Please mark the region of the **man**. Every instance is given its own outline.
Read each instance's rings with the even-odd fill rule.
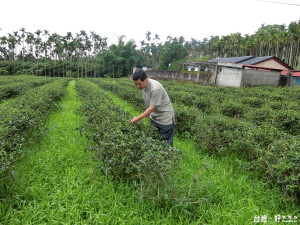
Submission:
[[[132,77],[137,88],[142,89],[142,94],[145,104],[147,108],[145,112],[138,116],[131,119],[131,123],[136,123],[146,117],[151,119],[151,124],[158,128],[159,132],[162,136],[164,140],[166,140],[173,147],[174,128],[175,130],[174,120],[175,122],[174,115],[174,110],[171,103],[167,93],[163,86],[159,82],[149,78],[147,78],[146,72],[142,70],[138,70],[133,73]]]

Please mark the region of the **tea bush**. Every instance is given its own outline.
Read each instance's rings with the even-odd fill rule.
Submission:
[[[23,82],[10,82],[6,84],[0,84],[0,103],[3,99],[12,97],[20,94],[23,93],[31,88],[40,86],[55,80],[52,78],[40,78],[38,79],[33,79],[23,80]]]
[[[51,110],[57,108],[56,102],[65,94],[65,87],[69,81],[61,79],[37,88],[29,90],[25,94],[15,101],[0,108],[0,140],[1,138],[0,147],[0,173],[10,168],[11,163],[16,159],[16,155],[20,153],[23,144],[27,142],[26,136],[30,131],[42,129],[42,122],[47,116]]]
[[[286,109],[288,110],[281,110],[276,113],[276,116],[274,120],[274,126],[279,129],[284,131],[287,133],[295,136],[300,135],[300,115],[299,111],[290,110]]]
[[[92,148],[96,153],[98,157],[101,171],[115,180],[127,180],[135,185],[140,195],[141,200],[153,200],[162,203],[173,200],[165,194],[172,182],[172,177],[179,166],[181,155],[179,150],[170,146],[164,141],[160,140],[160,136],[154,128],[139,124],[133,125],[129,123],[131,116],[118,106],[114,105],[112,101],[96,87],[83,79],[76,82],[76,88],[83,102],[81,112],[85,117],[86,122],[83,126],[82,133],[94,141],[95,145]]]
[[[193,135],[194,130],[193,128],[195,124],[197,118],[203,116],[203,113],[197,109],[193,107],[188,107],[181,103],[182,104],[173,104],[175,113],[175,127],[176,133],[177,133],[184,137],[189,138]]]
[[[290,110],[288,109],[295,110],[300,110],[300,104],[299,104],[300,102],[294,101],[274,101],[270,102],[267,102],[263,104],[268,107],[269,107],[273,110],[275,111],[280,110]]]
[[[106,90],[108,90],[116,94],[122,98],[125,99],[132,104],[136,106],[140,109],[144,109],[145,105],[143,100],[141,97],[141,92],[136,87],[132,80],[130,84],[128,83],[129,79],[127,82],[122,82],[127,80],[122,79],[107,79],[103,80],[95,79],[90,79],[90,81],[94,83],[100,87]]]
[[[220,104],[220,113],[229,117],[243,117],[245,113],[245,112],[249,110],[249,108],[242,104],[235,101],[230,100],[228,101],[224,101],[224,102]]]
[[[25,82],[31,80],[37,80],[42,79],[44,78],[34,76],[30,76],[26,75],[27,76],[0,76],[0,85],[12,83],[18,83]]]
[[[193,104],[193,105],[203,112],[208,114],[217,113],[218,113],[220,109],[217,107],[216,106],[215,100],[210,96],[198,96],[194,99]]]
[[[254,97],[250,97],[246,96],[242,98],[241,102],[246,105],[247,105],[252,108],[258,108],[262,107],[263,103],[264,105],[264,100],[262,98]]]
[[[162,82],[170,97],[175,110],[176,126],[176,133],[183,137],[192,139],[197,145],[199,149],[205,150],[210,154],[234,154],[245,161],[243,166],[258,171],[262,177],[268,181],[280,184],[284,193],[288,196],[296,197],[300,202],[300,187],[299,183],[300,177],[300,161],[299,156],[300,148],[298,148],[300,141],[299,137],[300,95],[299,88],[286,88],[266,87],[244,88],[219,88],[204,86],[193,84],[176,84],[173,82]],[[118,85],[118,92],[129,92],[136,88],[133,83],[130,88],[129,83],[133,82],[128,79],[121,79],[116,82]],[[190,100],[190,96],[195,96],[192,103],[188,100],[188,104],[185,104],[185,98]],[[137,101],[131,101],[121,96],[120,97],[131,102],[137,106]],[[122,84],[126,84],[126,88],[122,88]],[[288,158],[293,160],[288,163]],[[142,98],[140,93],[139,98]]]
[[[229,118],[225,116],[221,115],[211,115],[209,116],[204,116],[195,118],[195,122],[193,126],[193,136],[192,138],[198,146],[200,148],[204,149],[211,154],[216,153],[220,153],[225,150],[228,153],[234,150],[230,148],[233,143],[241,139],[245,133],[246,129],[251,129],[252,125],[250,123],[244,122],[240,120]]]
[[[255,108],[251,110],[250,110],[246,113],[245,114],[245,118],[246,120],[251,122],[254,124],[259,126],[265,123],[272,124],[274,124],[274,121],[276,116],[275,112],[271,108],[267,106],[264,106],[260,108]]]
[[[248,168],[259,171],[262,177],[268,181],[280,184],[284,193],[299,199],[300,188],[299,184],[300,174],[300,164],[299,151],[300,141],[298,136],[293,136],[283,132],[268,124],[263,124],[260,126],[255,126],[250,123],[235,119],[231,119],[220,115],[200,117],[195,120],[193,139],[200,149],[204,149],[211,154],[229,154],[233,153],[247,162]]]

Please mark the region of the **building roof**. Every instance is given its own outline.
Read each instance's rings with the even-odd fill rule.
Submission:
[[[282,70],[284,71],[281,71],[281,75],[285,76],[289,73],[291,73],[293,77],[299,77],[300,79],[300,70],[288,70],[290,71],[286,70]]]
[[[233,63],[247,65],[255,65],[272,59],[276,61],[285,67],[289,69],[294,69],[279,59],[275,56],[268,56],[260,57],[256,57],[252,55],[252,56],[233,57],[231,58],[219,58],[210,60],[210,62],[220,62]]]
[[[210,62],[217,62],[232,63],[242,63],[242,62],[250,59],[254,57],[255,56],[241,56],[243,57],[239,57],[225,58],[218,58],[210,60]]]
[[[273,58],[273,56],[267,56],[263,57],[253,57],[249,59],[242,62],[244,64],[255,65],[259,63],[261,63],[265,61],[269,60]]]

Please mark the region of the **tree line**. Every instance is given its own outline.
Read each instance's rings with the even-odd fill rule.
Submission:
[[[69,32],[65,35],[60,35],[56,33],[50,33],[46,30],[38,30],[35,32],[28,32],[23,28],[19,30],[0,37],[0,75],[30,74],[44,76],[101,77],[120,77],[130,75],[134,66],[149,66],[156,70],[178,70],[178,62],[210,60],[214,58],[246,56],[247,55],[265,56],[274,55],[297,70],[300,68],[300,20],[297,22],[291,22],[288,26],[284,25],[263,25],[252,35],[243,35],[239,32],[224,36],[211,36],[210,39],[205,38],[201,41],[192,38],[188,42],[183,36],[177,37],[168,36],[165,42],[161,42],[158,34],[153,35],[149,30],[145,35],[145,40],[140,41],[138,47],[135,40],[124,41],[125,36],[119,36],[119,43],[108,45],[108,37],[103,37],[93,32],[88,33],[83,30],[75,34]]]

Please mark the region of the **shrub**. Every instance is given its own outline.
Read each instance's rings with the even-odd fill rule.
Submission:
[[[242,103],[247,105],[251,107],[252,108],[257,108],[261,107],[264,103],[264,99],[256,97],[251,97],[251,96],[249,97],[245,96],[247,97],[243,97],[242,102]]]
[[[276,117],[274,122],[274,126],[292,135],[296,135],[295,136],[300,134],[300,113],[293,110],[281,110],[276,113]]]
[[[87,81],[80,80],[76,82],[76,89],[80,95],[84,103],[81,109],[81,113],[85,116],[86,120],[81,132],[93,140],[95,145],[91,148],[96,151],[100,163],[99,167],[104,174],[110,176],[116,181],[123,180],[127,180],[135,185],[140,195],[141,199],[154,200],[162,203],[171,199],[166,199],[165,192],[172,181],[172,177],[179,166],[179,162],[181,155],[179,150],[170,146],[166,142],[159,139],[160,135],[153,127],[145,127],[141,124],[133,125],[129,123],[131,116],[121,108],[114,105],[112,101],[98,89]]]
[[[228,153],[233,150],[228,147],[237,140],[239,140],[244,133],[245,130],[249,127],[250,123],[245,123],[241,121],[233,119],[220,115],[212,115],[210,116],[204,116],[195,118],[194,128],[194,135],[193,139],[199,148],[204,149],[210,154],[215,153],[222,153],[225,149]]]
[[[1,84],[0,95],[0,103],[3,99],[12,97],[20,94],[23,93],[33,87],[41,86],[42,85],[49,82],[53,81],[53,79],[49,78],[22,78],[22,80],[20,80],[25,82],[18,82],[19,79],[17,78],[12,77],[11,80],[11,82],[5,83],[2,86]]]
[[[174,82],[162,82],[172,100],[175,111],[176,125],[176,133],[183,137],[191,139],[197,144],[198,148],[205,150],[210,154],[216,154],[218,155],[234,153],[237,157],[241,158],[245,161],[243,166],[258,171],[260,175],[268,181],[280,184],[284,193],[289,196],[297,197],[300,203],[299,167],[300,163],[299,156],[299,109],[299,88],[291,88],[287,89],[272,87],[242,88],[217,88],[192,84],[178,84]],[[140,108],[144,105],[137,103],[137,99],[143,100],[140,94],[132,95],[118,94],[124,92],[130,92],[136,87],[127,85],[129,81],[123,79],[117,81],[119,87],[113,91],[122,98],[129,101]],[[196,96],[192,104],[188,103],[191,107],[184,103],[184,97],[187,92],[189,96]]]
[[[255,124],[256,125],[261,125],[264,123],[274,124],[273,123],[275,116],[276,116],[274,112],[270,107],[265,106],[260,108],[250,110],[246,113],[245,118],[246,119],[251,122]]]
[[[228,101],[224,101],[220,106],[220,113],[229,117],[243,117],[244,113],[248,110],[246,106],[242,104],[235,101],[230,100]]]
[[[63,96],[65,92],[65,87],[68,81],[69,80],[56,80],[56,81],[38,88],[30,90],[28,92],[12,103],[4,106],[0,108],[0,135],[1,139],[0,146],[0,171],[2,172],[8,169],[13,161],[15,160],[15,155],[21,152],[23,144],[27,141],[25,138],[27,134],[35,129],[41,129],[42,125],[41,121],[45,119],[51,110],[57,108],[55,102]]]
[[[9,74],[7,69],[5,68],[0,68],[0,75],[4,75],[5,76]]]
[[[209,96],[198,96],[200,97],[196,97],[193,102],[194,106],[195,106],[200,110],[205,113],[207,113],[209,114],[218,112],[218,107],[216,107],[215,99]]]

